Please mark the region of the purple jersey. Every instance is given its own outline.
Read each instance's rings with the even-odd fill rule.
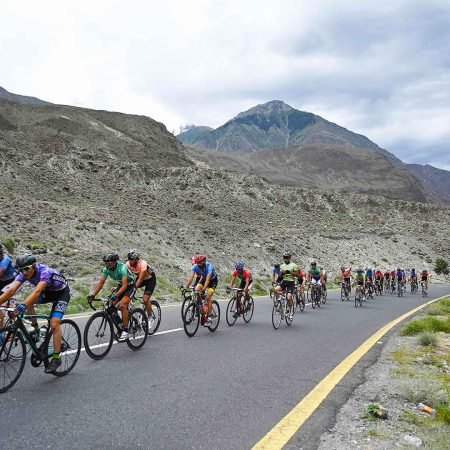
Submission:
[[[33,285],[33,286],[37,286],[38,283],[43,281],[48,283],[45,292],[54,291],[58,291],[62,290],[67,286],[67,282],[64,276],[54,269],[51,268],[44,264],[38,263],[35,266],[35,273],[31,278],[27,280],[23,274],[19,274],[15,279],[15,281],[19,281],[21,284],[27,281]]]

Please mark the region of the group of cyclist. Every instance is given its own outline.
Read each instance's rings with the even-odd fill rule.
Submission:
[[[358,268],[354,277],[352,274],[352,267],[341,266],[340,280],[342,285],[345,285],[346,289],[351,293],[352,282],[362,292],[364,299],[368,292],[379,292],[380,294],[390,288],[394,291],[397,289],[405,289],[407,281],[417,290],[418,284],[418,279],[425,284],[425,290],[428,290],[428,284],[430,277],[429,271],[425,269],[418,273],[415,268],[407,271],[399,267],[395,270],[386,270],[367,268]]]

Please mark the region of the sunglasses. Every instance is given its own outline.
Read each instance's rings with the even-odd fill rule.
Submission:
[[[32,267],[33,266],[25,266],[27,267],[20,268],[17,270],[21,273],[24,273],[29,271]]]

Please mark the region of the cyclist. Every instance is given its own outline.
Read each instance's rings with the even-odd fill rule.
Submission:
[[[152,310],[151,297],[156,286],[156,275],[154,270],[150,267],[146,261],[140,258],[140,254],[135,250],[131,250],[127,255],[127,260],[126,265],[131,272],[137,276],[135,283],[135,288],[136,290],[144,286],[143,300],[148,317],[149,329],[152,327],[155,319],[154,314]]]
[[[280,268],[281,274],[283,278],[280,284],[275,287],[275,293],[281,293],[284,289],[287,293],[287,296],[286,296],[289,307],[292,312],[292,302],[293,292],[295,288],[295,276],[299,276],[298,265],[292,262],[291,261],[291,254],[288,252],[284,252],[283,257],[284,263],[280,264]],[[293,315],[291,311],[290,315],[290,319],[292,319]]]
[[[128,306],[131,300],[131,297],[135,290],[135,279],[132,273],[125,264],[119,261],[119,255],[114,252],[104,255],[102,259],[105,265],[102,271],[102,274],[92,293],[87,297],[88,301],[94,300],[96,295],[101,291],[108,277],[117,282],[118,284],[114,291],[110,296],[113,304],[116,308],[120,308],[122,315],[123,325],[123,329],[119,338],[120,341],[126,340],[128,336],[128,325],[129,321]]]
[[[276,263],[278,264],[274,264],[272,271],[272,283],[274,284],[280,281],[281,281],[280,278],[281,273],[280,264]]]
[[[355,278],[355,283],[357,287],[355,292],[361,291],[363,296],[363,300],[367,299],[366,298],[366,293],[365,295],[366,289],[366,276],[363,269],[359,268],[358,270],[357,268],[357,274]]]
[[[417,277],[416,269],[414,268],[411,269],[410,277],[411,285],[412,285],[416,284],[417,287]]]
[[[420,274],[421,281],[424,282],[425,282],[425,288],[427,292],[428,290],[428,283],[430,276],[430,275],[427,269],[424,269]]]
[[[60,272],[42,263],[38,263],[35,256],[30,254],[18,256],[16,260],[16,267],[19,273],[10,287],[4,294],[0,295],[0,305],[14,295],[26,280],[35,288],[22,303],[15,306],[17,315],[26,311],[30,314],[35,314],[34,304],[52,303],[50,326],[52,330],[54,351],[51,361],[45,369],[45,373],[52,373],[56,371],[61,364],[60,352],[61,346],[61,321],[70,299],[70,290],[66,279]],[[32,323],[37,333],[39,333],[39,329],[36,318]]]
[[[320,268],[321,279],[323,290],[326,291],[327,287],[326,289],[327,277],[327,273],[325,269],[321,267]]]
[[[397,281],[398,287],[399,289],[403,289],[403,287],[405,280],[405,274],[403,270],[399,267],[398,267],[396,272],[395,273],[395,277]]]
[[[17,275],[17,273],[13,266],[12,260],[9,256],[4,254],[4,250],[2,245],[0,243],[0,293],[2,293],[3,289],[7,286],[12,283]],[[0,311],[0,327],[3,323],[3,318],[4,316],[2,311]]]
[[[308,282],[312,285],[318,285],[319,287],[319,295],[321,295],[321,286],[323,281],[322,278],[320,269],[317,267],[317,263],[314,261],[312,261],[310,267],[308,271]]]
[[[346,268],[343,266],[341,266],[341,273],[340,275],[341,283],[346,283],[349,294],[351,294],[351,284],[352,270],[351,266],[350,268]]]
[[[374,272],[372,268],[368,267],[367,266],[365,270],[366,280],[366,285],[367,289],[371,288],[372,294],[374,289],[373,286],[373,278]]]
[[[304,298],[304,286],[306,282],[307,276],[304,270],[299,266],[298,267],[298,277],[297,275],[296,280],[297,286],[301,287],[300,288],[300,295],[303,300]]]
[[[192,266],[191,273],[185,285],[186,290],[190,287],[193,280],[196,275],[200,278],[194,289],[198,292],[203,291],[206,293],[206,298],[208,306],[208,317],[204,324],[206,326],[210,326],[212,323],[211,319],[212,307],[212,298],[218,283],[218,277],[212,264],[206,261],[206,256],[198,253],[195,259],[195,264]]]
[[[378,291],[381,293],[382,293],[383,289],[383,273],[380,269],[376,269],[374,274]]]
[[[247,299],[249,295],[249,291],[252,287],[253,281],[251,273],[245,269],[245,266],[243,262],[236,262],[234,265],[235,270],[232,272],[232,276],[229,287],[230,291],[233,286],[236,278],[240,278],[240,284],[239,289],[243,290],[244,297]],[[238,311],[236,311],[233,315],[236,319],[239,315]]]

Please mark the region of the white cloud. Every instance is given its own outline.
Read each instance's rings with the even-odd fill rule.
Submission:
[[[425,2],[402,0],[381,2],[272,0],[194,0],[145,1],[141,0],[80,0],[68,3],[54,0],[28,1],[4,0],[0,5],[2,24],[0,31],[0,85],[13,92],[36,96],[50,101],[147,115],[166,124],[170,131],[187,122],[217,127],[246,108],[274,99],[280,99],[299,109],[309,110],[354,131],[363,133],[383,147],[413,159],[412,150],[421,161],[440,162],[443,147],[450,137],[446,125],[450,117],[450,7],[447,1],[432,0]],[[403,152],[405,141],[411,150]]]

